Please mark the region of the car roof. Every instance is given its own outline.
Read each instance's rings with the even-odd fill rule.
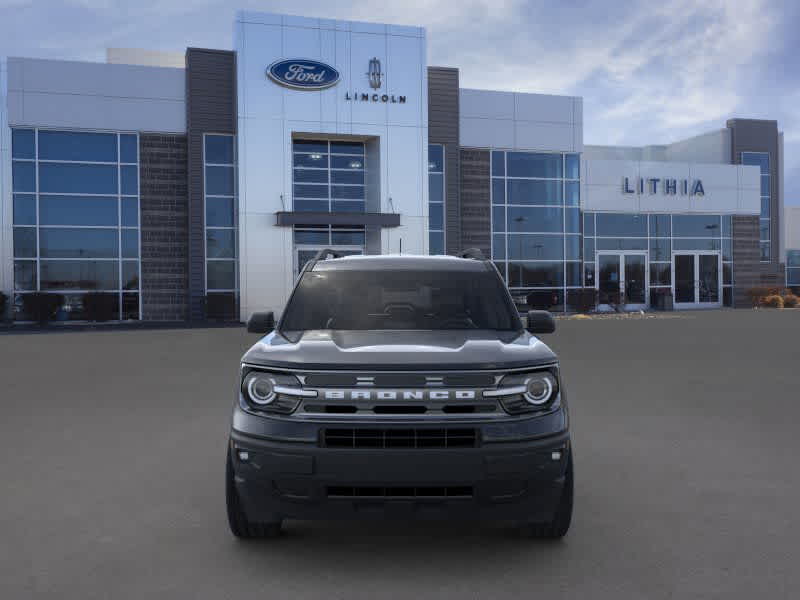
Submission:
[[[485,272],[488,268],[486,261],[441,255],[434,256],[420,255],[354,255],[317,261],[313,266],[312,271],[347,270],[417,270]]]

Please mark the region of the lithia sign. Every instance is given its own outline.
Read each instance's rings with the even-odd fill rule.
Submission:
[[[625,194],[631,194],[644,195],[646,189],[648,194],[655,194],[660,191],[665,195],[679,195],[705,196],[704,188],[701,180],[697,179],[695,180],[667,178],[635,178],[623,177],[622,186],[622,192]]]
[[[282,59],[271,64],[267,69],[267,76],[274,82],[285,87],[297,90],[322,90],[335,86],[340,80],[340,74],[338,70],[327,64],[319,61],[308,59]],[[368,70],[365,74],[372,92],[346,91],[344,97],[346,101],[362,102],[393,103],[406,104],[406,96],[382,93],[376,92],[382,87],[384,75],[381,69],[381,64],[379,58],[375,57],[369,61]]]

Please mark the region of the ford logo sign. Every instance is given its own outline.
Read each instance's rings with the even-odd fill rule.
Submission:
[[[340,78],[339,72],[329,65],[318,61],[305,59],[287,59],[274,62],[267,68],[267,74],[270,79],[283,86],[295,89],[310,90],[316,90],[328,88],[337,84]]]

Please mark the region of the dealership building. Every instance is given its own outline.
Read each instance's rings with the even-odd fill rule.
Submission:
[[[10,297],[14,318],[25,321],[25,295],[39,291],[64,295],[59,320],[86,320],[85,294],[101,292],[115,296],[114,319],[156,321],[245,320],[254,310],[281,310],[301,267],[321,249],[370,254],[453,254],[476,247],[494,261],[515,298],[552,310],[576,310],[586,299],[586,288],[598,290],[600,307],[623,304],[627,309],[750,306],[746,291],[757,286],[783,287],[800,266],[800,242],[783,222],[783,137],[776,121],[732,118],[722,127],[673,144],[626,147],[583,144],[583,98],[460,88],[458,68],[428,66],[425,28],[240,12],[235,19],[233,51],[190,48],[181,54],[109,49],[105,64],[7,57],[0,64],[0,290]]]

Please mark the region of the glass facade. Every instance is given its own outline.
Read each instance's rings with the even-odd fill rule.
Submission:
[[[440,144],[429,144],[428,149],[429,162],[428,166],[429,176],[429,254],[445,254],[444,210],[445,190],[444,165],[444,146]]]
[[[771,209],[770,205],[771,195],[770,166],[770,154],[765,152],[741,152],[741,164],[746,165],[759,166],[761,174],[761,196],[760,231],[760,257],[762,262],[769,262],[771,259],[771,244],[770,227]]]
[[[238,292],[238,270],[237,266],[238,232],[236,180],[236,145],[234,136],[225,134],[204,134],[204,141],[206,270],[206,290],[208,295],[212,297],[212,303],[219,299],[225,299],[230,304]]]
[[[787,286],[795,288],[800,287],[800,250],[787,250],[786,275]]]
[[[315,140],[304,140],[294,139],[293,144],[293,207],[295,211],[350,212],[365,212],[365,147],[363,142]]]
[[[39,291],[62,294],[64,301],[56,316],[56,320],[86,320],[85,294],[98,292],[113,296],[112,320],[136,320],[140,318],[140,251],[138,135],[130,133],[13,129],[12,134],[13,244],[14,266],[14,304],[15,318],[24,320],[24,294]]]
[[[582,287],[581,276],[580,162],[578,154],[520,152],[496,150],[491,152],[491,201],[492,257],[513,295],[531,297],[535,306],[554,310],[564,310],[569,289]]]

